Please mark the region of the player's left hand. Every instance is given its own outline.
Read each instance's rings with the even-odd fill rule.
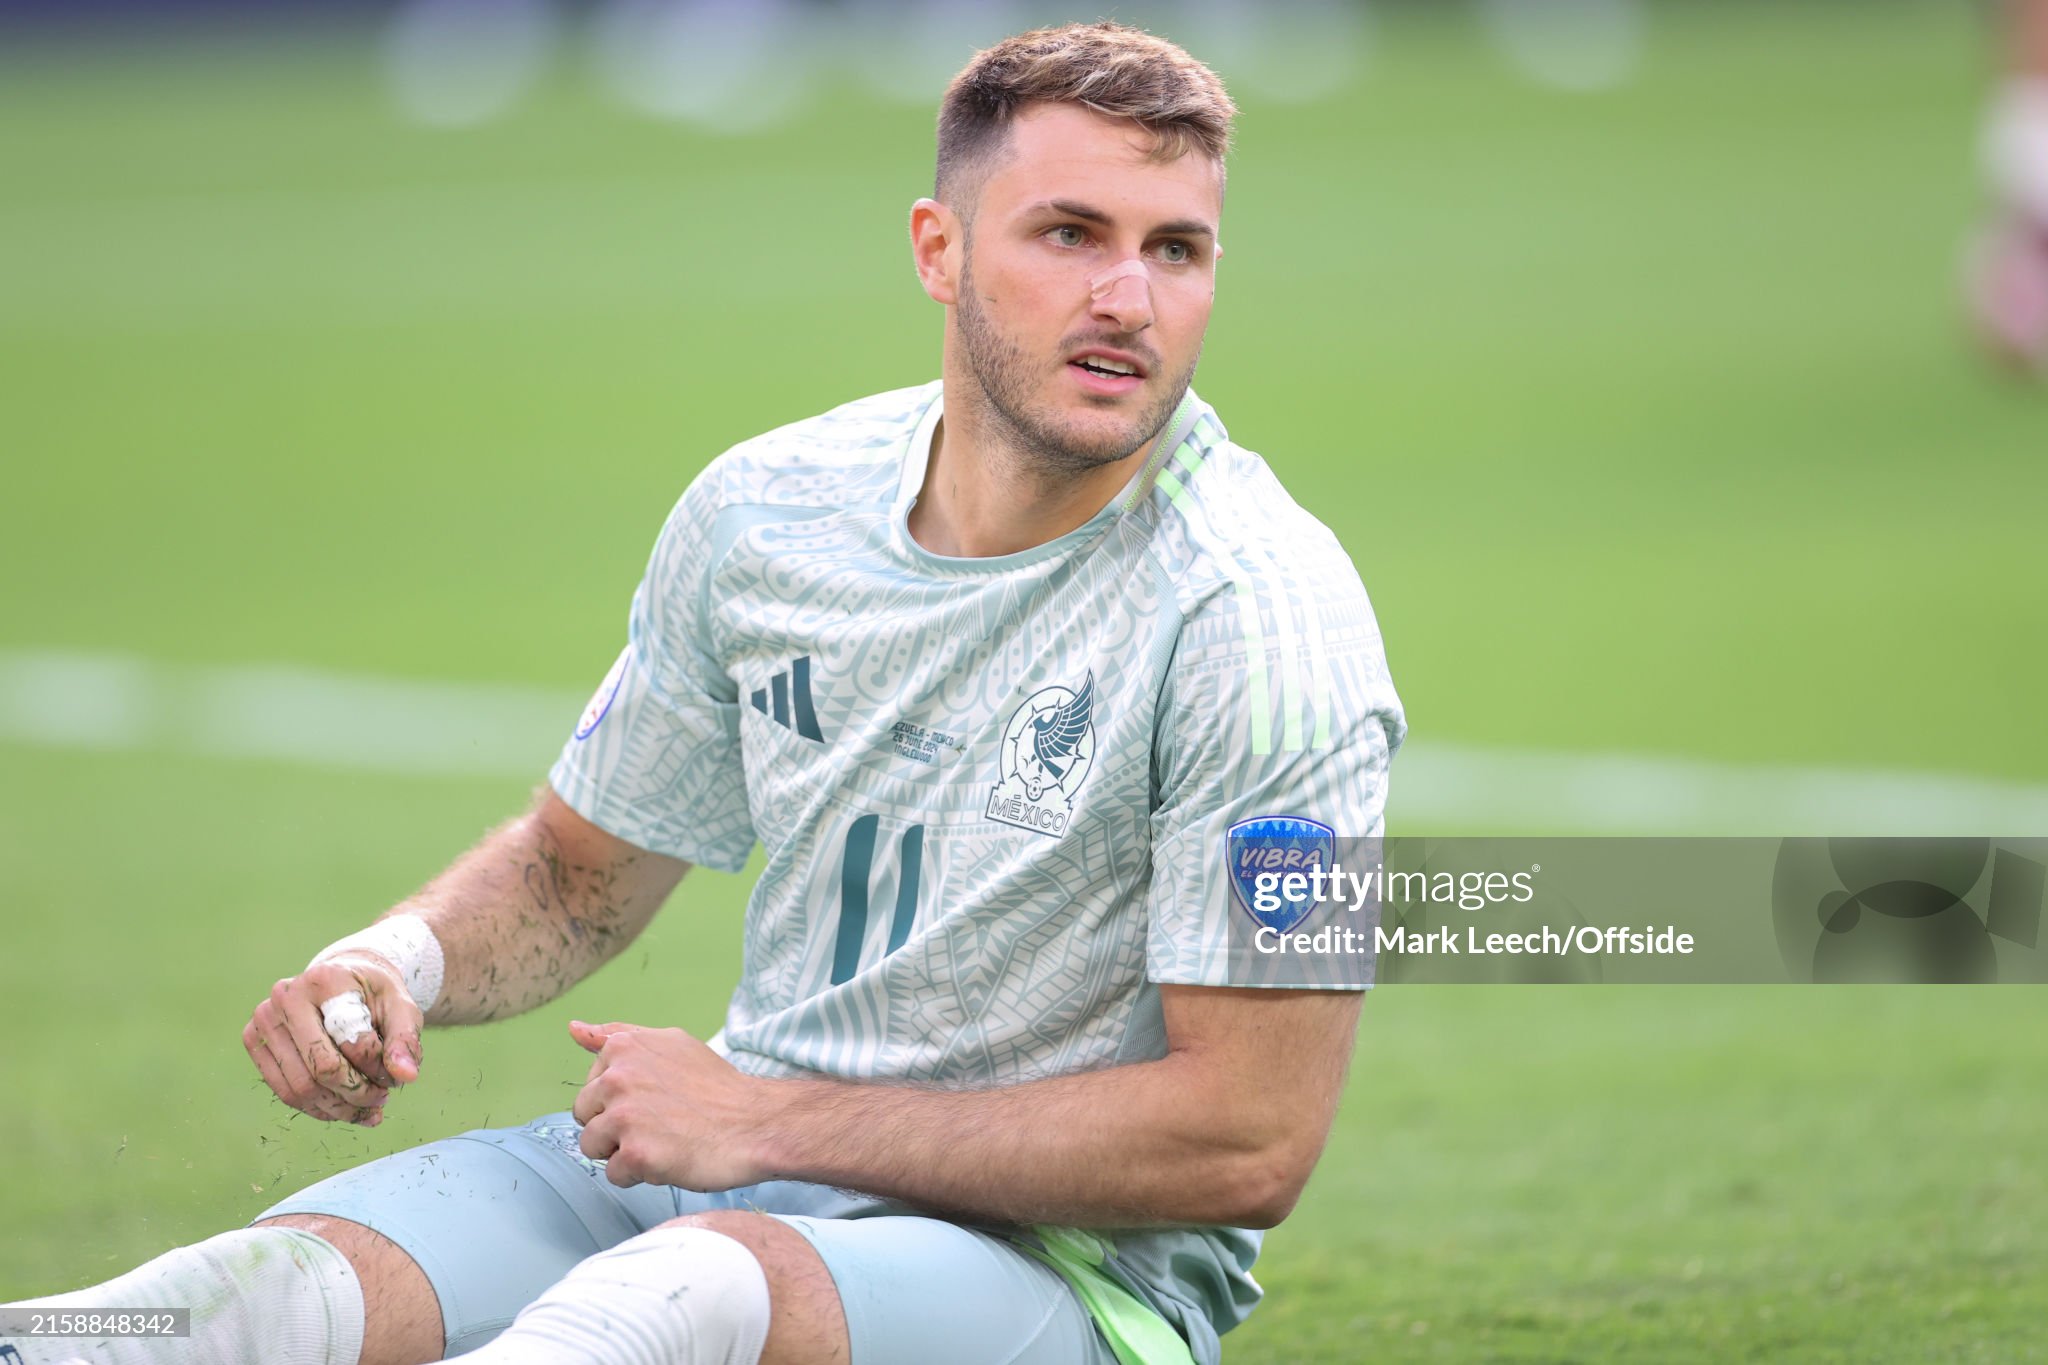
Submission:
[[[597,1057],[572,1109],[583,1129],[579,1150],[594,1160],[606,1161],[609,1181],[623,1187],[645,1182],[672,1185],[699,1191],[721,1191],[768,1178],[753,1164],[748,1137],[762,1114],[766,1082],[745,1075],[707,1045],[678,1028],[649,1028],[623,1023],[593,1024],[571,1021],[572,1038]]]

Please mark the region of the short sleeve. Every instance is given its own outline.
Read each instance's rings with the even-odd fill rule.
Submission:
[[[1169,670],[1154,746],[1153,875],[1148,894],[1148,978],[1159,983],[1208,985],[1265,984],[1232,972],[1232,915],[1246,915],[1231,890],[1225,844],[1233,824],[1258,817],[1306,818],[1328,827],[1338,840],[1381,837],[1391,761],[1406,731],[1369,601],[1347,558],[1333,546],[1321,573],[1253,578],[1248,572],[1206,600],[1185,620]],[[1328,980],[1310,984],[1359,987],[1368,981]]]
[[[639,847],[723,871],[739,871],[755,843],[741,759],[737,688],[715,660],[708,620],[719,466],[715,463],[690,486],[665,524],[631,604],[628,643],[594,696],[550,773],[551,786],[565,802],[595,825]]]

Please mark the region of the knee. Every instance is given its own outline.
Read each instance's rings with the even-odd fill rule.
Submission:
[[[316,1236],[341,1252],[356,1268],[360,1276],[369,1268],[378,1250],[376,1243],[383,1240],[363,1225],[328,1215],[305,1213],[291,1213],[260,1218],[250,1225],[255,1228],[274,1228],[291,1230]]]
[[[674,1218],[659,1225],[662,1230],[690,1229],[720,1235],[746,1252],[773,1290],[778,1279],[790,1278],[795,1262],[806,1253],[816,1259],[805,1239],[793,1229],[768,1215],[740,1210],[716,1210]],[[736,1251],[728,1257],[707,1258],[719,1264],[703,1266],[705,1273],[727,1276],[747,1274],[747,1268]],[[693,1244],[708,1247],[726,1245],[713,1238]]]
[[[781,1365],[785,1362],[846,1362],[850,1350],[842,1304],[830,1272],[809,1239],[789,1224],[771,1215],[741,1210],[716,1210],[680,1217],[663,1224],[662,1228],[693,1228],[729,1239],[751,1256],[767,1286],[774,1313],[761,1365]],[[715,1273],[741,1278],[747,1267],[728,1264]]]
[[[291,1229],[318,1237],[343,1253],[366,1283],[378,1282],[412,1264],[409,1256],[393,1242],[363,1224],[335,1216],[311,1213],[288,1213],[259,1219],[252,1226]]]
[[[261,1218],[252,1226],[288,1229],[312,1235],[338,1251],[354,1270],[366,1320],[360,1358],[364,1362],[440,1360],[447,1341],[439,1296],[423,1270],[399,1245],[363,1224],[336,1216],[314,1213],[288,1213]]]
[[[789,1232],[774,1221],[767,1216],[739,1211],[717,1211],[671,1219],[659,1225],[659,1231],[670,1232],[686,1229],[721,1235],[717,1238],[689,1239],[680,1244],[695,1249],[690,1257],[693,1284],[702,1284],[706,1277],[721,1281],[750,1278],[757,1273],[773,1282],[769,1267],[776,1259],[776,1231]]]
[[[779,1220],[766,1214],[746,1210],[726,1209],[706,1211],[677,1217],[658,1225],[669,1228],[693,1227],[719,1233],[738,1241],[760,1255],[760,1248],[785,1236],[801,1236]]]

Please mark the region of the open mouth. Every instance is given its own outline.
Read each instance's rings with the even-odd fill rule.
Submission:
[[[1135,394],[1144,384],[1143,376],[1133,369],[1120,368],[1118,362],[1108,361],[1103,358],[1090,356],[1068,362],[1068,368],[1081,392],[1092,397],[1107,400],[1120,399]]]
[[[1115,399],[1130,396],[1142,388],[1147,376],[1146,368],[1135,355],[1107,347],[1089,347],[1072,356],[1066,364],[1083,393],[1100,399]]]

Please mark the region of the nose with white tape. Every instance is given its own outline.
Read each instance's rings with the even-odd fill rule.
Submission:
[[[1092,301],[1113,312],[1150,311],[1149,274],[1143,262],[1136,259],[1129,259],[1094,274],[1089,279]]]

